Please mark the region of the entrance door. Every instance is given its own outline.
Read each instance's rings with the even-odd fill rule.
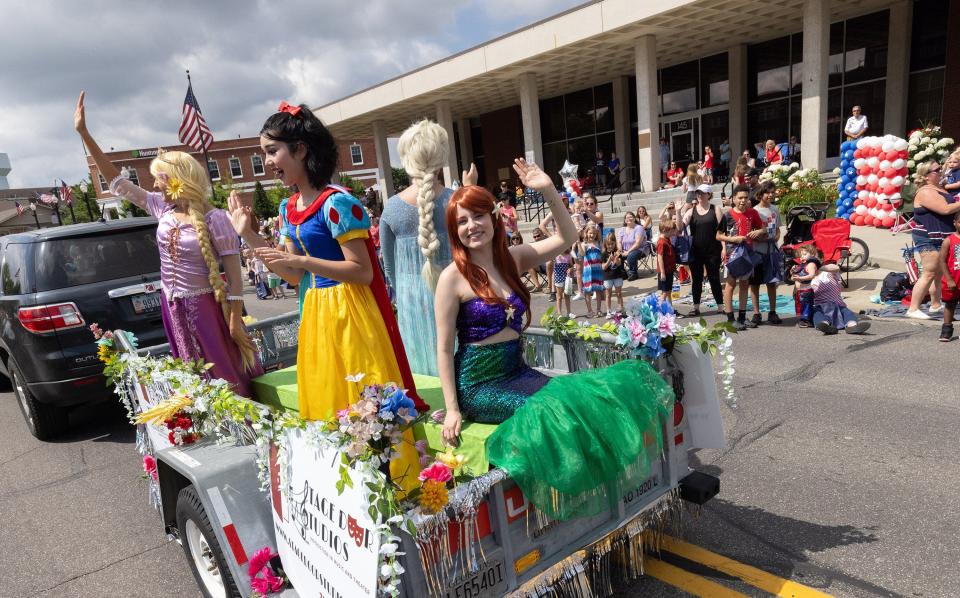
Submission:
[[[687,165],[694,160],[695,149],[694,138],[694,132],[692,128],[687,130],[671,131],[670,139],[671,153],[671,160],[676,162],[677,166],[686,172]]]

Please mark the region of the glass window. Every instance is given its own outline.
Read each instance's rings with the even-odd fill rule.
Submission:
[[[917,0],[913,5],[912,33],[910,55],[910,70],[913,71],[945,66],[946,60],[948,9],[949,3],[942,0]],[[907,124],[912,129],[912,124]]]
[[[749,105],[747,112],[748,141],[751,147],[758,143],[763,144],[766,140],[771,139],[778,143],[787,141],[788,135],[789,99],[778,100]]]
[[[5,248],[1,272],[3,295],[19,295],[22,289],[29,286],[26,279],[30,270],[30,265],[26,263],[30,256],[32,245],[11,243]]]
[[[363,164],[362,147],[358,144],[352,144],[350,147],[351,161],[354,166]]]
[[[729,122],[729,117],[727,109],[720,111],[702,115],[701,119],[702,135],[702,146],[711,146],[714,156],[714,170],[715,178],[725,173],[724,167],[721,163],[721,152],[720,148],[724,141],[728,140]]]
[[[251,159],[253,172],[254,176],[259,176],[265,174],[264,163],[262,157],[258,155],[253,155]]]
[[[587,172],[592,170],[596,159],[596,138],[592,136],[582,138],[568,141],[567,144],[568,158],[571,163],[579,165],[578,176],[585,176]]]
[[[100,187],[101,192],[108,192],[109,188],[108,183],[102,174],[98,173],[98,180]]]
[[[842,87],[828,90],[827,127],[827,145],[826,157],[830,158],[839,156],[839,146],[845,139],[843,132],[844,127],[849,114],[844,114],[842,106]]]
[[[216,160],[210,159],[208,162],[208,169],[211,179],[215,181],[220,179],[220,174],[218,165]]]
[[[473,154],[475,162],[478,166],[478,172],[483,172],[479,168],[479,164],[476,159],[485,155],[484,151],[483,142],[482,127],[478,119],[471,119],[471,153]]]
[[[786,95],[790,89],[790,36],[748,46],[748,101],[767,99]]]
[[[121,278],[157,273],[160,267],[154,229],[125,229],[111,234],[50,240],[38,244],[36,259],[36,285],[39,292]]]
[[[564,119],[563,96],[556,97],[539,101],[541,131],[542,141],[546,143],[565,139],[566,135]]]
[[[243,176],[241,165],[239,158],[235,157],[231,157],[229,160],[229,165],[231,173],[231,177],[238,178]]]
[[[594,88],[594,107],[595,129],[598,132],[614,130],[613,95],[612,84],[606,84]]]
[[[790,136],[795,136],[799,142],[800,137],[801,121],[802,96],[798,94],[791,96],[790,104],[790,117],[789,132]],[[789,142],[789,138],[784,140]]]
[[[544,158],[544,170],[551,175],[555,182],[560,182],[560,178],[558,173],[567,157],[566,141],[558,141],[560,142],[546,143],[543,146]]]
[[[802,94],[803,70],[803,38],[802,34],[795,34],[791,36],[791,94]]]
[[[842,85],[843,81],[843,42],[844,22],[832,23],[830,30],[830,54],[828,62],[829,77],[828,82],[828,86],[832,88]]]
[[[695,110],[699,107],[698,103],[699,67],[698,61],[693,61],[682,64],[661,69],[661,78],[663,101],[663,115],[684,112]]]
[[[129,181],[138,186],[140,185],[138,174],[136,169],[131,167],[126,167],[125,170],[127,174]]]
[[[612,152],[616,152],[615,135],[612,131],[611,133],[599,134],[596,138],[596,147],[598,152],[603,152],[604,161],[609,161]],[[594,157],[594,165],[596,161]]]
[[[886,73],[888,28],[889,24],[889,10],[879,12],[848,20],[845,29],[844,85],[884,77]]]
[[[595,134],[594,117],[593,92],[592,88],[564,95],[566,129],[567,139]]]
[[[700,60],[700,100],[703,107],[712,106],[729,103],[728,57],[727,53],[722,53]]]
[[[907,108],[907,132],[930,123],[941,123],[943,116],[944,84],[945,69],[940,68],[910,75]]]

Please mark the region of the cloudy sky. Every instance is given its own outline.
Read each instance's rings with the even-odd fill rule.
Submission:
[[[583,3],[585,0],[305,0],[206,2],[167,0],[163,2],[83,0],[4,2],[3,33],[0,37],[0,153],[8,153],[13,168],[8,178],[11,187],[45,186],[60,178],[74,183],[87,176],[81,142],[73,129],[73,112],[80,89],[86,90],[88,126],[102,147],[120,149],[174,144],[186,87],[184,69],[190,69],[199,103],[216,139],[252,136],[282,98],[293,103],[322,104]]]

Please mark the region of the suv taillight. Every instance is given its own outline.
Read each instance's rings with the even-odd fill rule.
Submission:
[[[18,313],[18,319],[26,330],[37,334],[85,326],[85,322],[75,303],[68,302],[56,304],[19,308]]]

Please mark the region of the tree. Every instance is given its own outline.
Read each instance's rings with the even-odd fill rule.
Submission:
[[[290,189],[278,183],[277,185],[267,190],[266,191],[266,195],[273,207],[273,211],[272,215],[276,215],[278,212],[280,203],[284,199],[289,198],[292,194]]]
[[[124,214],[136,217],[145,217],[150,215],[146,211],[140,208],[134,204],[126,200],[121,200],[121,209]]]
[[[270,218],[277,215],[278,208],[278,204],[272,203],[261,183],[258,181],[255,186],[254,193],[254,198],[253,209],[255,214],[262,219]]]
[[[366,189],[362,183],[346,174],[340,174],[340,185],[350,190],[351,194],[358,198],[363,196],[366,190]]]
[[[391,171],[395,192],[399,192],[401,191],[410,185],[410,179],[408,173],[402,168],[391,167]]]

